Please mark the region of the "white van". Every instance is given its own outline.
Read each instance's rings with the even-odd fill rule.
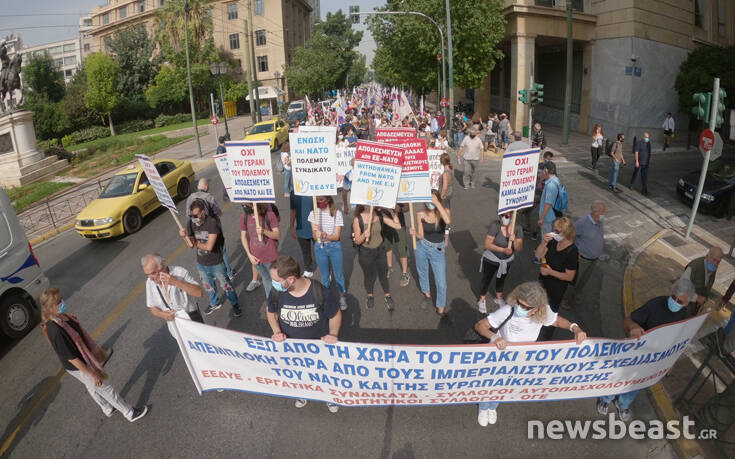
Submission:
[[[32,329],[40,315],[39,298],[42,292],[49,286],[49,282],[39,264],[28,241],[7,195],[4,190],[0,189],[0,332],[14,339],[22,337]]]
[[[289,114],[295,112],[302,111],[306,109],[306,104],[304,100],[298,100],[290,103],[288,107],[287,112]]]

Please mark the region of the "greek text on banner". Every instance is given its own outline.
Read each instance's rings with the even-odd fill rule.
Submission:
[[[337,195],[336,173],[337,163],[335,150],[336,144],[336,127],[320,127],[320,129],[307,132],[302,130],[297,133],[289,133],[290,152],[295,194],[301,196]]]
[[[536,148],[524,150],[519,150],[507,153],[503,157],[499,191],[498,214],[533,206],[538,167],[540,149]]]
[[[228,158],[230,173],[232,177],[232,186],[233,202],[275,202],[275,198],[270,147],[270,142],[226,142],[226,151]]]

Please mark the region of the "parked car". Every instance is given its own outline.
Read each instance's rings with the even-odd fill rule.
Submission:
[[[719,218],[735,211],[735,158],[725,158],[721,157],[709,164],[699,206],[700,210],[710,213]],[[678,180],[677,193],[680,198],[689,204],[693,202],[696,192],[701,172],[700,170],[688,174]]]
[[[302,125],[306,122],[308,115],[306,111],[299,111],[297,112],[293,112],[288,114],[287,118],[287,122],[289,126],[293,126],[297,120]]]
[[[298,100],[296,101],[292,101],[289,105],[287,111],[290,115],[290,113],[298,111],[302,111],[306,109],[306,102],[303,100]]]
[[[144,217],[159,208],[161,204],[140,165],[137,162],[115,174],[97,199],[91,202],[77,215],[75,229],[80,236],[90,239],[103,239],[137,232],[142,226]],[[184,199],[190,195],[194,181],[194,172],[190,161],[186,160],[158,159],[153,161],[172,198]]]
[[[251,128],[247,130],[244,140],[249,141],[266,141],[270,143],[270,147],[272,151],[278,150],[283,143],[288,139],[289,125],[275,116],[273,119],[255,124]]]
[[[31,330],[40,316],[39,298],[42,292],[49,287],[49,282],[40,266],[26,237],[22,226],[5,191],[0,188],[0,332],[13,339],[21,338]]]

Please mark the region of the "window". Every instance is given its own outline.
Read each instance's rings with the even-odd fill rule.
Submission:
[[[256,30],[255,33],[255,42],[256,46],[262,46],[266,45],[266,30]]]
[[[254,0],[254,14],[257,15],[261,16],[265,15],[264,6],[264,0]]]
[[[54,66],[58,68],[60,68],[63,64],[63,59],[61,58],[56,58],[58,59],[54,59]]]
[[[704,3],[703,5],[704,0],[695,0],[694,4],[695,10],[694,15],[695,13],[695,26],[700,28],[704,28]]]
[[[127,17],[127,6],[126,6],[119,8],[119,19],[123,19]]]
[[[268,61],[267,56],[258,56],[257,58],[257,62],[258,72],[267,72],[268,70]]]
[[[48,50],[51,55],[57,55],[62,53],[63,51],[63,50],[62,46],[56,46],[48,49]]]
[[[138,12],[141,13],[145,11],[145,1],[139,1],[138,4]]]
[[[64,71],[64,74],[66,78],[72,77],[73,73],[73,71],[72,69],[68,69]]]
[[[235,3],[231,3],[227,5],[228,20],[233,20],[238,19],[238,13],[237,4]]]
[[[63,52],[65,53],[74,52],[76,49],[76,45],[74,44],[64,44],[63,47]]]
[[[718,31],[719,35],[723,36],[727,36],[727,27],[726,16],[727,6],[725,0],[718,0]]]
[[[85,52],[89,52],[90,50],[90,45],[89,43],[85,43],[83,47],[83,48]]]
[[[109,11],[102,16],[102,21],[103,25],[105,25],[109,24],[110,20],[110,18]]]
[[[237,34],[230,34],[229,37],[230,49],[239,49],[240,47],[239,38],[239,34],[235,33]]]
[[[72,65],[76,65],[76,56],[68,56],[63,58],[63,65],[66,66]]]

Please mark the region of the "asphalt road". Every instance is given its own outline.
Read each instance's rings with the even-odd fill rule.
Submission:
[[[90,331],[99,331],[103,345],[116,349],[107,367],[113,384],[133,405],[151,404],[150,415],[133,425],[117,415],[108,420],[76,380],[59,372],[61,366],[38,326],[20,342],[0,344],[3,389],[0,393],[0,424],[4,454],[14,457],[302,457],[310,453],[326,457],[525,457],[541,454],[547,457],[672,457],[673,451],[666,441],[636,440],[527,440],[527,420],[598,420],[593,399],[552,402],[518,403],[500,407],[498,424],[482,428],[476,424],[476,406],[345,408],[332,415],[321,402],[297,410],[290,399],[236,392],[197,394],[186,367],[164,323],[150,315],[144,303],[144,277],[138,260],[146,253],[156,251],[195,274],[195,255],[185,248],[168,213],[160,211],[147,219],[140,233],[110,241],[92,242],[68,231],[34,248],[52,284],[61,287],[70,309]],[[419,310],[420,295],[413,261],[409,261],[412,278],[409,287],[399,288],[397,272],[390,281],[397,308],[391,315],[378,300],[374,309],[365,311],[361,271],[349,241],[350,231],[342,232],[350,308],[344,315],[341,340],[361,342],[439,344],[457,343],[479,315],[475,305],[480,276],[477,269],[485,232],[496,208],[500,162],[489,161],[482,164],[478,189],[466,191],[455,185],[451,247],[447,250],[448,303],[453,325],[442,324],[433,312]],[[661,228],[647,201],[636,193],[610,194],[601,176],[581,167],[583,158],[559,162],[560,175],[569,189],[571,215],[582,216],[593,198],[608,201],[606,253],[610,256],[583,295],[583,305],[574,311],[561,311],[594,336],[622,337],[621,282],[629,252]],[[227,305],[204,319],[208,324],[270,336],[264,313],[262,288],[251,294],[243,292],[251,277],[250,266],[239,243],[239,206],[228,206],[223,218],[228,250],[238,273],[234,281],[245,313],[240,319],[229,320]],[[651,170],[651,192],[674,209],[673,175],[697,167],[697,158],[690,154],[666,154],[665,168]],[[527,240],[507,279],[508,290],[520,282],[537,278],[539,268],[529,260],[536,241]],[[636,419],[653,420],[656,413],[643,393],[633,405]],[[285,235],[280,252],[300,257],[296,241]],[[288,200],[279,197],[282,234],[287,234]],[[213,180],[213,195],[221,196],[220,180]],[[201,174],[213,179],[217,172],[211,167]],[[621,184],[630,176],[630,169],[621,172]],[[572,334],[557,332],[558,339]]]

